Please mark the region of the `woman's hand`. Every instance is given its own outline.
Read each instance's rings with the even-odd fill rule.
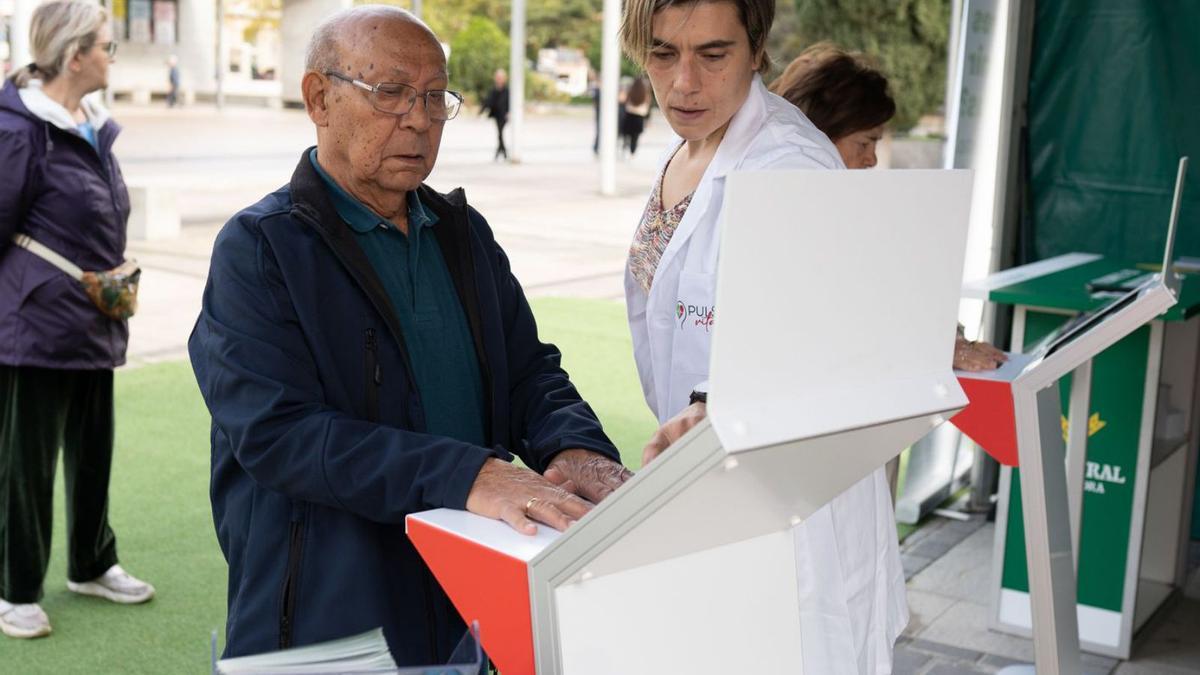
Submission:
[[[955,369],[974,372],[996,369],[1008,359],[1007,355],[997,348],[983,341],[969,341],[960,334],[956,339],[953,363]]]
[[[702,402],[697,402],[690,405],[674,417],[669,420],[658,429],[643,449],[642,461],[644,466],[654,459],[688,431],[706,418],[706,404]]]

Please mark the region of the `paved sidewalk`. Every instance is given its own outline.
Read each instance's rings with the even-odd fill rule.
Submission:
[[[896,649],[895,675],[980,675],[995,672],[1008,665],[1033,662],[1033,641],[987,629],[994,525],[977,516],[966,522],[935,518],[905,540],[901,550],[908,584],[908,599],[911,615],[910,623]],[[1193,569],[1191,582],[1180,598],[1160,612],[1135,639],[1132,660],[1125,661],[1084,653],[1084,663],[1088,675],[1200,675],[1200,569]],[[1192,560],[1200,564],[1200,544],[1193,544]]]
[[[428,183],[444,191],[464,186],[471,204],[487,217],[528,294],[619,299],[623,296],[622,274],[627,247],[652,182],[657,161],[666,146],[669,130],[664,121],[655,118],[642,138],[637,157],[618,162],[618,196],[599,195],[599,165],[591,151],[593,129],[590,109],[545,115],[529,114],[525,122],[522,164],[493,163],[494,125],[469,111],[447,125],[439,161]],[[130,365],[185,357],[186,339],[197,316],[213,240],[223,223],[232,215],[287,182],[303,150],[316,140],[304,111],[228,108],[220,113],[202,107],[171,111],[158,108],[118,106],[113,114],[126,127],[115,148],[129,183],[176,190],[184,226],[179,239],[129,243],[129,254],[143,266],[139,313],[131,320]]]

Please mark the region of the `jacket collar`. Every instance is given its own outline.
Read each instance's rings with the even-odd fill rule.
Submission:
[[[723,139],[712,161],[712,170],[709,175],[712,178],[723,178],[740,164],[747,150],[760,131],[767,114],[765,99],[769,94],[759,75],[755,75],[746,99],[742,106],[734,115]]]
[[[86,143],[74,125],[67,129],[40,117],[27,107],[22,94],[29,88],[19,89],[11,80],[6,82],[0,92],[0,111],[7,112],[44,129],[44,141],[48,152],[54,145],[50,128],[56,129],[55,133],[62,133],[72,136]],[[106,109],[92,107],[93,113],[98,114],[103,119],[102,126],[93,125],[97,136],[96,152],[102,157],[107,156],[121,130],[120,125],[109,117]],[[43,98],[47,98],[39,89],[39,93]],[[62,106],[55,103],[61,111]]]
[[[705,218],[711,206],[713,191],[722,189],[716,185],[741,164],[750,146],[760,132],[767,117],[766,97],[771,95],[763,84],[759,75],[754,75],[746,100],[734,115],[717,151],[698,184],[688,209],[671,239],[659,262],[659,270],[665,269],[689,240],[701,220]],[[710,254],[715,260],[715,247]],[[660,174],[667,167],[664,161]]]
[[[339,185],[320,164],[315,147],[308,155],[313,168],[321,178],[329,193],[335,209],[344,222],[357,233],[365,234],[381,226],[393,227],[392,223],[381,217]],[[424,207],[416,191],[406,194],[406,206],[409,225],[416,231],[424,227],[430,227],[437,223],[437,216]]]
[[[20,91],[12,81],[8,80],[4,84],[2,89],[0,89],[0,111],[5,111],[24,118],[32,122],[42,123],[42,121],[29,110],[21,99]]]
[[[18,91],[21,102],[32,115],[65,131],[76,133],[77,124],[71,114],[59,103],[44,93],[42,80],[34,79]],[[97,133],[111,118],[107,110],[99,101],[95,95],[89,95],[80,100],[80,106],[85,116]]]
[[[384,286],[356,239],[352,229],[346,225],[337,211],[323,180],[312,163],[312,148],[308,148],[302,155],[289,184],[293,214],[316,231],[331,249],[341,264],[360,287],[383,320],[398,345],[410,377],[413,370],[399,319]],[[422,205],[434,213],[439,224],[433,229],[467,317],[482,366],[488,393],[489,411],[493,397],[491,375],[486,361],[471,245],[468,207],[464,191],[460,188],[444,195],[423,184],[416,191]],[[491,429],[492,419],[489,415],[487,428]]]

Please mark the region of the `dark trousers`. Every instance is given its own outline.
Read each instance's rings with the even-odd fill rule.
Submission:
[[[114,438],[113,379],[112,370],[74,371],[0,365],[0,598],[19,604],[39,601],[50,555],[53,512],[53,497],[58,451],[62,446],[65,476],[69,579],[77,582],[95,579],[117,562],[116,541],[107,519],[108,493]]]
[[[506,119],[496,118],[495,121],[497,127],[498,141],[498,146],[494,157],[497,158],[504,157],[506,160],[508,156],[503,137],[503,131],[507,121]]]
[[[636,154],[640,133],[632,133],[628,136],[630,156]]]

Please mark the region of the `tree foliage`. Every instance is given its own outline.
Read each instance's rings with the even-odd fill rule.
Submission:
[[[422,18],[442,41],[452,43],[466,29],[473,19],[480,18],[487,19],[496,26],[506,37],[509,33],[510,25],[511,3],[505,0],[422,0]],[[393,0],[402,6],[409,7],[411,0]]]
[[[780,15],[769,46],[779,70],[804,48],[817,42],[828,40],[850,50],[863,52],[873,58],[888,77],[897,105],[897,113],[892,123],[895,128],[903,130],[913,127],[921,115],[938,110],[944,104],[947,46],[949,36],[950,0],[794,0],[794,8],[780,8]]]
[[[492,85],[493,74],[497,68],[508,68],[510,45],[509,37],[492,21],[480,15],[470,19],[464,29],[457,34],[450,43],[449,71],[452,86],[463,92],[469,93],[480,99],[486,95]]]

